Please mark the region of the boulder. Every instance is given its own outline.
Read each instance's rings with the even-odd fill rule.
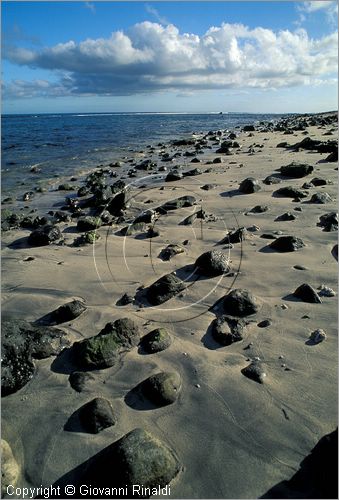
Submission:
[[[132,295],[125,293],[124,293],[122,297],[117,301],[116,305],[120,306],[124,306],[130,304],[134,302],[134,298]]]
[[[308,284],[304,283],[304,284],[300,285],[293,293],[294,296],[300,299],[305,302],[312,303],[320,303],[322,302],[316,290]]]
[[[239,191],[245,194],[249,194],[254,193],[260,190],[261,188],[258,181],[254,177],[250,177],[245,179],[241,182],[239,187]]]
[[[97,369],[106,368],[114,365],[122,354],[132,349],[139,342],[139,332],[137,327],[131,319],[124,318],[107,323],[105,327],[97,335],[73,344],[73,351],[75,360],[82,368],[92,368]]]
[[[61,237],[61,233],[58,227],[54,225],[47,224],[47,225],[41,227],[31,232],[28,238],[28,243],[33,246],[43,246],[48,245],[60,239]]]
[[[99,241],[100,237],[99,233],[95,230],[91,231],[89,231],[84,233],[78,237],[74,240],[73,245],[77,247],[82,246],[89,244],[94,244],[98,239]]]
[[[263,182],[265,185],[269,185],[281,183],[281,179],[272,175],[268,176],[263,180]]]
[[[206,252],[199,256],[195,262],[194,266],[197,270],[197,272],[202,274],[206,276],[212,277],[224,274],[229,272],[230,268],[229,258],[227,254],[216,250],[212,250]]]
[[[169,182],[181,180],[183,177],[183,173],[176,170],[173,170],[168,173],[165,179],[165,182]]]
[[[48,314],[46,320],[48,319],[47,324],[53,325],[63,323],[67,321],[71,321],[79,316],[87,309],[85,305],[82,301],[78,300],[74,300],[65,304],[64,304],[55,310]]]
[[[128,203],[128,199],[126,191],[121,191],[112,198],[109,202],[106,208],[112,216],[113,215],[120,215],[127,207]]]
[[[326,340],[327,336],[324,330],[320,329],[315,329],[310,335],[309,340],[314,344],[318,344]]]
[[[156,212],[153,210],[150,209],[142,212],[134,219],[133,224],[139,223],[143,223],[150,224],[154,222],[156,216]]]
[[[249,211],[252,213],[263,213],[267,211],[269,209],[267,205],[256,205]]]
[[[264,383],[266,376],[266,374],[261,363],[257,361],[253,361],[246,367],[241,370],[242,374],[248,378],[259,383]]]
[[[34,358],[41,359],[58,354],[70,343],[66,340],[64,331],[51,327],[34,325],[24,320],[8,319],[3,319],[2,324],[2,396],[8,395],[17,391],[27,384],[33,376],[35,371]]]
[[[92,381],[90,380],[95,380],[92,374],[87,372],[77,371],[75,371],[70,374],[69,378],[69,382],[71,386],[75,391],[80,392],[84,391],[88,382]]]
[[[297,198],[304,198],[308,196],[308,193],[300,189],[293,186],[287,186],[280,188],[273,193],[277,195],[284,197]]]
[[[313,186],[321,186],[329,184],[327,183],[329,182],[325,179],[319,177],[315,177],[310,181]]]
[[[254,314],[259,310],[259,304],[257,298],[255,298],[251,292],[245,289],[234,289],[226,295],[223,299],[223,306],[224,310],[228,315],[238,317],[243,317]]]
[[[181,379],[179,374],[175,372],[161,372],[150,377],[141,383],[141,389],[144,396],[157,406],[163,406],[171,404],[175,402],[181,389]]]
[[[166,214],[167,212],[168,211],[175,210],[179,208],[188,207],[192,206],[196,203],[196,199],[192,196],[186,195],[172,200],[167,202],[161,206],[155,209],[157,213]]]
[[[296,220],[297,218],[297,216],[290,212],[285,212],[285,213],[277,217],[276,217],[275,221],[287,221]]]
[[[324,192],[321,192],[313,194],[310,200],[310,203],[325,204],[332,201],[332,199],[330,195],[328,193]]]
[[[165,328],[157,328],[146,335],[142,338],[141,345],[144,350],[149,353],[154,353],[162,351],[169,347],[171,344],[171,338],[169,334]]]
[[[255,127],[252,125],[246,125],[243,127],[243,131],[246,132],[255,131]]]
[[[245,227],[239,227],[239,228],[233,231],[228,232],[226,236],[223,241],[223,243],[238,243],[243,241],[248,237],[248,233]]]
[[[224,346],[228,346],[235,342],[241,341],[243,338],[243,330],[245,325],[244,321],[224,315],[212,321],[212,328],[211,333],[214,340]]]
[[[120,230],[120,233],[125,236],[130,236],[137,233],[142,233],[147,231],[148,227],[145,223],[141,222],[134,222]]]
[[[77,229],[80,231],[88,231],[95,230],[101,226],[102,222],[101,217],[85,216],[84,217],[80,217],[77,222]]]
[[[293,162],[291,164],[284,166],[281,167],[280,170],[281,175],[293,178],[301,178],[306,176],[313,172],[314,169],[313,166],[306,164],[301,164]]]
[[[159,256],[162,260],[167,261],[169,260],[176,255],[183,253],[184,253],[184,249],[181,245],[175,244],[169,244],[166,248],[162,249]]]
[[[324,228],[324,231],[330,232],[331,231],[337,231],[338,229],[338,213],[336,212],[331,212],[320,216],[320,220],[319,225],[320,226]]]
[[[305,245],[302,239],[294,236],[282,236],[274,240],[271,244],[270,242],[270,247],[275,250],[281,252],[289,252],[296,251],[305,246]]]
[[[112,404],[106,399],[101,397],[97,397],[83,405],[79,410],[79,419],[83,427],[87,432],[95,434],[98,433],[104,429],[113,426],[116,422],[113,412]]]
[[[5,498],[7,493],[7,488],[9,485],[16,486],[20,473],[20,467],[14,456],[11,448],[7,441],[1,438],[1,498]]]
[[[186,287],[183,281],[174,274],[168,274],[161,277],[148,288],[147,293],[147,298],[149,302],[153,305],[158,305],[163,303],[167,301],[179,293],[183,291]]]

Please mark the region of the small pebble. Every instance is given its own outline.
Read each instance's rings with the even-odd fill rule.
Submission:
[[[319,293],[320,296],[329,297],[331,297],[336,296],[336,292],[332,289],[328,287],[325,285],[320,285],[322,286],[318,287]]]
[[[281,307],[281,309],[285,310],[289,308],[288,307],[286,304],[282,304]]]
[[[201,387],[200,384],[195,384],[196,389],[197,388],[200,388]]]
[[[311,333],[310,337],[309,337],[312,342],[316,344],[320,343],[326,339],[327,337],[325,331],[321,329],[317,329]]]

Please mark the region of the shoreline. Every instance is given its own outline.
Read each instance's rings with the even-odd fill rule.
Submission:
[[[160,453],[173,453],[173,469],[169,477],[172,498],[273,498],[277,491],[284,498],[325,494],[310,471],[302,481],[289,481],[322,437],[333,432],[337,422],[337,373],[337,298],[328,292],[337,293],[335,245],[337,238],[335,216],[327,229],[319,225],[320,217],[337,210],[337,162],[326,160],[337,147],[337,113],[321,113],[287,118],[274,125],[267,123],[235,131],[216,130],[195,136],[174,138],[163,147],[150,146],[132,158],[127,151],[125,166],[97,166],[75,182],[83,190],[79,198],[76,191],[52,191],[40,194],[31,201],[2,205],[2,209],[38,205],[38,210],[17,219],[11,214],[1,221],[11,229],[3,228],[3,270],[2,319],[19,320],[35,324],[41,320],[59,331],[58,341],[46,338],[43,357],[41,345],[27,346],[27,367],[33,370],[25,384],[8,384],[14,374],[10,335],[4,334],[7,393],[2,400],[3,437],[10,445],[16,464],[16,488],[55,487],[80,483],[92,466],[112,488],[115,484],[100,457],[107,446],[133,437],[128,434],[137,427],[147,431],[134,438],[154,446],[153,438],[164,445]],[[82,367],[73,344],[96,336],[109,323],[123,318],[133,321],[135,332],[128,322],[129,342],[109,365]],[[142,381],[161,372],[178,374],[173,400],[162,405],[139,393]],[[115,422],[93,434],[79,418],[79,411],[95,397],[105,399],[112,408]],[[228,313],[224,298],[235,288],[253,293],[253,309],[242,316]],[[197,274],[196,262],[204,252],[216,250],[224,268],[216,275]],[[159,278],[169,274],[176,277],[179,286],[170,298],[160,302],[160,292],[152,298],[151,287]],[[156,328],[166,328],[170,342],[162,349],[147,354],[144,350],[145,337]],[[50,313],[73,299],[81,303],[79,315],[52,323]],[[294,251],[278,252],[270,244],[288,235],[301,239]],[[49,244],[37,245],[31,234],[47,226],[57,227]],[[309,284],[321,302],[300,300],[294,293],[303,282]],[[303,175],[296,178],[283,174],[282,166],[302,165]],[[318,470],[326,469],[331,459],[313,454]],[[309,336],[317,329],[326,332],[320,343],[312,343]],[[280,196],[276,191],[289,186],[295,190],[293,197]],[[83,381],[81,390],[73,388],[72,376],[76,372]],[[233,318],[218,331],[215,326],[225,315]],[[82,235],[93,243],[73,244]],[[146,181],[154,175],[164,176],[159,182]],[[55,183],[70,183],[71,174]],[[256,366],[249,377],[245,368]],[[132,188],[125,187],[132,181],[140,184]]]

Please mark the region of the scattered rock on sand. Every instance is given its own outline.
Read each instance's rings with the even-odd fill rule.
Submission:
[[[75,371],[70,374],[69,378],[69,382],[72,388],[78,392],[82,392],[86,387],[87,383],[91,381],[91,380],[95,380],[94,376],[90,373],[86,372]]]
[[[152,402],[157,405],[162,406],[171,404],[175,402],[181,389],[181,379],[179,374],[175,372],[161,372],[146,379],[141,385],[143,395]]]
[[[79,300],[74,300],[65,304],[64,304],[55,310],[48,314],[49,318],[48,324],[60,324],[74,319],[81,315],[87,308],[83,302]]]
[[[100,227],[102,223],[101,217],[85,216],[84,217],[80,217],[77,222],[77,229],[80,231],[89,231],[94,230]]]
[[[245,194],[249,194],[254,193],[260,190],[261,188],[258,181],[254,177],[250,177],[245,179],[241,182],[239,187],[239,191]]]
[[[313,166],[306,164],[301,164],[293,162],[291,164],[284,166],[280,167],[280,171],[281,175],[294,178],[301,178],[306,176],[313,172],[314,169]]]
[[[196,201],[195,197],[187,195],[188,196],[183,196],[172,200],[167,202],[159,207],[155,209],[155,211],[162,214],[166,214],[167,212],[168,211],[175,210],[179,208],[188,207],[193,206],[196,202]]]
[[[157,328],[146,335],[142,338],[141,345],[146,352],[150,353],[154,353],[162,351],[169,347],[171,344],[171,338],[169,334],[165,328]]]
[[[304,301],[304,302],[313,303],[320,303],[322,302],[316,290],[308,284],[304,283],[304,284],[300,285],[293,293],[294,296]]]
[[[165,179],[165,182],[169,182],[181,180],[183,177],[183,173],[176,170],[171,170],[167,175]]]
[[[120,230],[120,233],[125,236],[131,236],[138,233],[142,233],[147,231],[148,227],[145,223],[141,222],[134,222]]]
[[[99,233],[95,230],[91,231],[89,231],[82,234],[74,240],[73,245],[77,247],[84,246],[84,245],[93,244],[100,239],[100,237]]]
[[[281,183],[281,179],[272,175],[268,176],[263,180],[263,182],[264,184],[269,185]]]
[[[132,295],[125,293],[124,293],[122,297],[117,301],[116,305],[120,306],[124,306],[134,302],[134,298]]]
[[[33,358],[40,359],[59,354],[63,348],[68,346],[69,342],[65,339],[65,334],[62,330],[46,326],[37,326],[23,320],[9,319],[3,319],[2,326],[2,396],[8,395],[17,391],[27,384],[33,376],[35,369]]]
[[[284,197],[297,198],[304,198],[308,196],[308,193],[296,187],[292,186],[287,186],[280,188],[273,193],[277,195]]]
[[[331,212],[320,216],[320,220],[319,225],[320,226],[324,228],[324,231],[330,232],[331,231],[337,231],[338,229],[338,213],[336,212]]]
[[[197,258],[193,267],[197,268],[197,272],[202,274],[206,276],[212,277],[227,273],[230,269],[229,259],[228,255],[222,252],[216,250],[212,250],[204,253]]]
[[[316,329],[316,330],[312,332],[309,338],[314,344],[317,344],[323,342],[325,339],[326,341],[327,336],[324,330],[320,329]]]
[[[130,432],[117,441],[106,448],[92,464],[84,477],[83,481],[88,481],[88,484],[101,486],[128,488],[128,498],[133,497],[133,489],[134,485],[141,485],[145,488],[156,488],[163,487],[171,482],[172,479],[177,476],[180,469],[179,463],[173,451],[162,442],[147,431],[138,428]]]
[[[149,302],[153,305],[158,305],[163,303],[167,301],[176,295],[181,292],[186,288],[184,282],[174,274],[171,273],[163,276],[160,278],[149,287],[147,293],[147,298]]]
[[[238,243],[243,241],[249,236],[245,227],[239,227],[239,228],[233,231],[228,232],[226,236],[222,241],[222,243]]]
[[[274,240],[271,244],[270,242],[270,247],[275,250],[281,252],[289,252],[296,251],[305,246],[305,245],[302,239],[294,236],[282,236]]]
[[[269,210],[267,205],[256,205],[248,212],[253,213],[263,213]]]
[[[211,333],[214,340],[224,346],[228,346],[235,342],[241,341],[244,337],[242,336],[245,323],[244,321],[224,315],[213,320]]]
[[[16,486],[20,473],[20,468],[18,463],[15,459],[11,448],[7,441],[1,438],[1,497],[4,498],[7,493],[7,488],[9,485]]]
[[[297,216],[290,212],[285,212],[285,213],[275,218],[277,219],[274,220],[279,221],[289,221],[296,220],[297,218]]]
[[[332,201],[332,199],[330,195],[328,193],[324,192],[321,192],[313,194],[310,200],[310,203],[325,204]]]
[[[47,225],[41,227],[31,232],[28,238],[28,243],[33,246],[43,246],[48,245],[60,239],[61,237],[61,232],[57,226],[47,224]]]
[[[319,287],[318,288],[319,292],[319,296],[329,297],[333,297],[337,295],[335,291],[329,287],[323,284]]]
[[[93,368],[97,369],[106,368],[114,365],[118,358],[121,354],[128,351],[138,343],[139,339],[139,332],[137,327],[131,319],[123,318],[108,323],[97,335],[73,344],[74,358],[79,365],[85,368]]]
[[[98,433],[102,430],[109,427],[113,426],[116,422],[113,412],[112,404],[106,399],[101,397],[97,397],[92,400],[81,407],[79,411],[79,419],[82,425],[87,432],[92,433]]]
[[[234,289],[225,296],[223,300],[223,307],[226,313],[232,316],[243,317],[254,314],[258,311],[259,307],[258,301],[251,292],[245,289]]]
[[[325,179],[317,177],[315,177],[310,181],[313,186],[320,186],[327,185],[329,182]]]
[[[261,321],[256,325],[261,328],[265,328],[271,326],[272,322],[270,319],[266,319]]]
[[[257,361],[253,361],[246,367],[241,370],[242,374],[246,376],[248,378],[262,384],[265,380],[266,376],[267,376],[263,368],[261,363]]]

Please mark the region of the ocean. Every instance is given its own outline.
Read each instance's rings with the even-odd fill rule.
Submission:
[[[277,121],[283,115],[229,113],[225,114],[141,113],[93,113],[59,114],[20,115],[2,115],[2,196],[16,196],[20,193],[32,190],[38,185],[51,186],[53,179],[65,176],[71,176],[83,171],[118,160],[144,149],[148,145],[156,145],[160,142],[166,142],[173,139],[211,130],[227,129],[232,130],[236,127],[261,121]],[[36,167],[37,173],[31,173],[31,167]]]

